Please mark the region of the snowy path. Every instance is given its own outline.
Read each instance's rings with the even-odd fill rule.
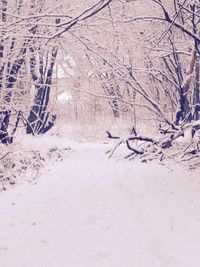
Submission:
[[[65,160],[52,168],[50,172],[39,180],[37,184],[21,184],[0,194],[0,267],[168,267],[197,267],[200,263],[200,177],[189,177],[184,173],[172,172],[162,167],[148,165],[125,161],[107,160],[103,153],[106,145],[90,145],[89,149],[85,143],[77,147],[77,153],[73,153],[70,158]]]

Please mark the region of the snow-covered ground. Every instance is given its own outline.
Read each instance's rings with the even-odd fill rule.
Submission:
[[[183,171],[180,167],[173,171],[155,164],[142,164],[137,162],[114,158],[108,160],[104,153],[109,146],[105,144],[79,143],[72,143],[71,148],[76,151],[62,162],[47,168],[43,176],[35,182],[19,184],[0,194],[0,267],[7,267],[197,267],[200,263],[200,176]],[[63,144],[63,139],[56,139],[52,138],[51,142],[64,147],[68,145],[68,139]],[[23,140],[23,144],[28,144],[29,140]],[[44,139],[38,145],[45,144]]]

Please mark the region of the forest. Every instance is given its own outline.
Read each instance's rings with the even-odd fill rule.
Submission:
[[[5,199],[0,200],[10,202],[16,189],[20,191],[20,184],[26,181],[37,186],[36,199],[44,199],[43,191],[56,192],[58,204],[67,200],[62,189],[70,185],[76,191],[69,191],[75,204],[68,208],[72,211],[74,207],[81,220],[91,220],[92,224],[107,229],[106,218],[111,221],[123,220],[119,214],[112,210],[113,217],[106,217],[106,203],[114,202],[114,210],[120,194],[126,189],[126,200],[120,195],[119,201],[124,209],[129,206],[131,192],[136,195],[138,218],[153,222],[145,231],[154,233],[154,222],[163,234],[165,228],[159,228],[165,218],[154,196],[162,197],[162,192],[166,193],[163,206],[169,216],[170,232],[173,232],[175,211],[171,202],[171,195],[176,191],[178,196],[175,202],[185,204],[183,196],[187,199],[186,210],[177,208],[181,215],[176,220],[182,232],[181,221],[187,227],[185,219],[191,210],[188,203],[196,203],[189,196],[197,197],[198,178],[200,151],[200,2],[195,0],[50,0],[0,0],[0,194],[12,189]],[[67,263],[63,253],[60,263],[35,261],[31,266],[26,260],[18,262],[18,266],[82,267],[99,266],[131,267],[162,266],[178,267],[194,266],[189,260],[198,256],[193,251],[186,262],[176,255],[178,263],[170,257],[174,248],[167,246],[168,256],[158,253],[157,260],[148,262],[149,256],[145,254],[142,264],[137,256],[148,247],[134,245],[138,253],[134,262],[126,239],[125,244],[130,262],[124,253],[120,261],[115,263],[115,256],[109,263],[107,251],[98,252],[93,259],[77,262],[72,256]],[[154,210],[150,217],[143,217],[141,205],[147,205],[147,210],[158,208],[160,222],[154,221]],[[97,208],[101,194],[100,189],[105,199],[102,223]],[[90,217],[79,215],[82,196],[86,215],[97,209],[97,214]],[[186,241],[193,242],[197,223]],[[179,191],[182,187],[191,189],[191,195],[185,191],[182,196]],[[16,266],[5,258],[4,267]],[[67,219],[63,216],[57,218],[56,224]],[[23,200],[29,199],[29,189],[25,188],[26,194]],[[191,186],[189,176],[194,175],[193,181],[197,184]],[[128,226],[126,235],[132,231],[130,220]],[[92,183],[94,183],[96,198],[92,195]],[[56,205],[53,199],[46,199],[52,206]],[[174,239],[181,244],[179,232]],[[1,248],[1,232],[0,235],[0,253],[8,248]],[[41,178],[49,173],[51,180]],[[101,171],[104,178],[104,186],[100,179]],[[70,230],[76,232],[71,221]],[[76,222],[78,233],[82,227]],[[140,220],[138,231],[143,231]],[[65,185],[61,181],[65,172]],[[86,184],[76,177],[86,179]],[[139,191],[134,191],[135,181]],[[46,212],[41,203],[41,212]],[[63,232],[68,233],[63,223]],[[63,198],[58,201],[60,191]],[[75,213],[71,212],[72,218],[76,218]],[[113,249],[118,256],[120,251]],[[117,194],[114,188],[120,188]],[[115,242],[121,242],[120,236]],[[89,206],[94,200],[94,207]],[[177,191],[173,188],[179,184]],[[49,244],[48,249],[54,251]],[[138,242],[142,244],[141,236]],[[152,202],[152,206],[145,201]],[[131,215],[131,208],[127,212]],[[29,217],[29,213],[22,215]],[[167,241],[167,234],[163,240]]]
[[[199,1],[143,1],[106,1],[87,1],[81,4],[77,1],[66,4],[62,1],[56,1],[56,6],[50,1],[31,1],[1,1],[1,41],[0,50],[1,126],[0,143],[8,145],[13,143],[19,127],[27,134],[36,135],[42,135],[48,132],[56,124],[60,117],[67,117],[65,105],[58,113],[59,103],[55,100],[59,93],[66,91],[72,96],[74,112],[70,111],[71,121],[75,120],[82,115],[89,116],[93,113],[96,118],[96,124],[101,124],[105,131],[108,131],[108,137],[116,137],[120,139],[119,143],[126,144],[131,156],[142,157],[145,161],[152,158],[162,160],[166,157],[172,157],[171,147],[176,146],[183,161],[191,161],[190,166],[195,168],[198,164],[199,148],[198,149],[199,111],[200,98],[199,93]],[[123,120],[129,130],[125,138],[114,132],[110,132],[102,122],[102,114],[106,109],[109,119]],[[143,133],[143,125],[148,125],[150,131],[157,138],[152,138],[150,134]],[[185,142],[177,143],[177,139],[184,136],[189,136]],[[144,11],[143,7],[145,4],[149,7]],[[78,113],[81,107],[82,111]]]

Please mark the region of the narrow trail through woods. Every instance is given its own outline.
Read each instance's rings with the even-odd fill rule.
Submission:
[[[105,144],[78,144],[69,158],[54,166],[48,171],[35,183],[22,183],[0,194],[0,267],[158,267],[162,266],[179,267],[196,267],[200,261],[200,177],[188,175],[180,169],[173,172],[161,166],[154,164],[144,164],[114,159],[107,159],[104,153],[106,149]]]

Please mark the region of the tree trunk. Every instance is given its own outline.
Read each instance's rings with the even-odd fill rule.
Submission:
[[[192,52],[192,53],[188,68],[187,70],[185,79],[183,81],[180,91],[180,95],[179,102],[180,108],[176,115],[176,124],[178,125],[181,120],[186,120],[189,122],[193,121],[192,120],[192,113],[190,103],[188,98],[189,90],[191,86],[192,75],[193,75],[195,68],[196,64],[197,52],[195,47]]]
[[[111,107],[112,111],[113,114],[115,118],[121,117],[120,116],[120,107],[118,102],[119,102],[117,98],[120,97],[121,97],[119,90],[119,88],[116,84],[116,86],[109,85],[111,86],[106,86],[104,87],[106,92],[106,95],[110,96],[109,103]]]
[[[37,90],[36,95],[34,101],[34,105],[33,105],[31,110],[27,121],[28,121],[26,129],[27,134],[43,134],[50,130],[53,125],[56,118],[56,116],[52,115],[50,119],[50,112],[47,111],[47,107],[49,102],[50,90],[50,86],[46,86],[40,87],[37,86]]]
[[[115,81],[115,77],[113,73],[106,72],[104,73],[99,73],[98,76],[102,82],[102,86],[105,92],[105,93],[109,98],[108,102],[111,107],[113,115],[113,116],[117,118],[120,117],[120,107],[118,98],[122,98],[119,87],[116,83]]]
[[[199,85],[200,81],[200,62],[199,57],[198,55],[196,59],[195,70],[195,74],[194,91],[193,98],[194,110],[193,119],[195,120],[199,120],[200,103],[200,83]]]
[[[50,64],[46,59],[46,66],[44,66],[44,61],[42,56],[38,66],[36,63],[35,54],[31,60],[31,68],[32,78],[34,82],[39,81],[35,86],[36,94],[35,93],[34,104],[30,111],[27,121],[26,134],[43,134],[47,132],[54,124],[56,118],[55,114],[50,117],[50,113],[47,110],[50,96],[50,92],[52,83],[53,70],[55,62],[57,55],[57,48],[54,48],[51,52]],[[39,69],[40,77],[37,76],[36,67],[40,68]],[[33,49],[32,52],[36,52]]]

